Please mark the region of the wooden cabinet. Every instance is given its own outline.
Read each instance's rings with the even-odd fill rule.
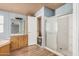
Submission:
[[[24,46],[28,46],[28,36],[23,36],[24,40],[23,38],[23,44]]]
[[[24,36],[19,36],[19,48],[29,45],[28,44],[27,36],[23,35]]]
[[[10,44],[7,44],[7,45],[0,47],[0,56],[9,55],[10,53]]]
[[[23,39],[24,36],[20,36],[18,37],[19,39],[19,48],[24,47],[24,43],[23,45],[24,41],[24,37]]]
[[[28,40],[27,35],[20,35],[16,36],[12,36],[11,39],[11,50],[15,50],[16,49],[21,48],[28,45]]]
[[[18,36],[12,36],[11,39],[11,50],[15,50],[15,49],[19,48],[19,44],[17,43],[19,43],[18,38],[19,40]]]

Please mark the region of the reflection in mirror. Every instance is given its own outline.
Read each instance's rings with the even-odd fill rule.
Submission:
[[[11,19],[11,33],[14,34],[23,34],[24,32],[23,33],[24,26],[24,22],[23,18],[17,17],[14,18],[16,19]]]

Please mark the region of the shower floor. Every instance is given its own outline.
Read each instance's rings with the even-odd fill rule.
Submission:
[[[66,56],[72,56],[72,52],[67,50],[62,50],[64,51],[58,51],[61,53]]]

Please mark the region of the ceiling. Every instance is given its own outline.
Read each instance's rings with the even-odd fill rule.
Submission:
[[[32,15],[37,11],[43,6],[45,6],[52,9],[55,9],[63,5],[65,3],[0,3],[0,10],[3,10],[13,12],[19,13],[27,15]]]

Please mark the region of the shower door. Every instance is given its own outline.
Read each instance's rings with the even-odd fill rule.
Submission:
[[[66,49],[67,51],[68,45],[68,25],[69,25],[68,21],[68,17],[66,16],[61,16],[63,17],[58,17],[58,38],[57,36],[58,42],[58,51],[61,51]]]
[[[47,17],[45,18],[46,22],[46,47],[51,48],[49,49],[56,50],[57,48],[57,22],[56,17]]]
[[[57,51],[58,51],[63,54],[66,55],[71,55],[72,51],[72,14],[67,15],[61,16],[57,18],[58,27],[57,40]]]

